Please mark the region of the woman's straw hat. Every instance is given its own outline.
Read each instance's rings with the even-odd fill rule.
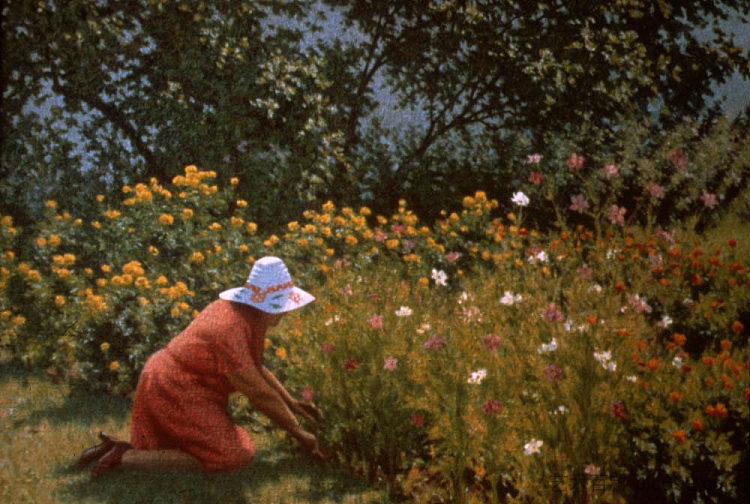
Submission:
[[[247,281],[243,287],[233,288],[220,293],[219,297],[225,300],[247,304],[268,313],[282,313],[299,308],[315,300],[312,295],[294,285],[287,268],[282,260],[277,257],[267,256],[257,260],[254,264]]]

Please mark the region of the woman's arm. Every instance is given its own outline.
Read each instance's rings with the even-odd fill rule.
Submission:
[[[293,412],[303,417],[310,422],[314,422],[322,418],[322,414],[312,402],[301,401],[292,397],[285,388],[269,370],[261,365],[260,370],[261,374],[268,384],[276,391],[286,404]]]
[[[255,406],[275,423],[288,432],[297,439],[310,451],[314,453],[318,450],[317,441],[314,435],[302,429],[298,421],[281,395],[266,380],[259,369],[254,366],[250,366],[228,375],[229,382],[236,390],[246,395]]]

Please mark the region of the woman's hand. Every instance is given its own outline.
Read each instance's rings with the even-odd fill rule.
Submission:
[[[297,438],[302,446],[307,451],[315,458],[321,461],[323,461],[325,458],[323,454],[320,450],[317,439],[313,434],[306,431],[302,431],[298,438]]]
[[[291,406],[293,412],[301,416],[310,422],[314,423],[323,419],[323,413],[310,401],[294,400]]]

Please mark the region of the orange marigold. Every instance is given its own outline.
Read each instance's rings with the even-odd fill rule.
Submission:
[[[701,431],[703,430],[703,426],[702,422],[698,419],[694,419],[691,423],[691,429],[695,431]]]
[[[660,364],[658,359],[650,359],[647,364],[647,368],[651,371],[655,371],[659,368],[659,364]]]
[[[673,433],[673,438],[674,438],[676,442],[681,443],[685,441],[686,437],[686,432],[683,430],[678,430],[674,432]]]

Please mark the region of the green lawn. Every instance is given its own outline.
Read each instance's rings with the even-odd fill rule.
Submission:
[[[73,390],[63,384],[56,384],[47,377],[37,376],[5,364],[0,364],[0,502],[15,503],[295,503],[389,503],[386,493],[371,489],[353,477],[318,464],[304,456],[291,454],[284,446],[280,433],[252,433],[257,448],[256,457],[249,467],[236,473],[214,475],[175,473],[153,474],[134,471],[111,472],[95,482],[90,481],[88,471],[77,473],[68,469],[83,449],[97,442],[97,434],[101,429],[127,439],[130,407],[127,400]]]

